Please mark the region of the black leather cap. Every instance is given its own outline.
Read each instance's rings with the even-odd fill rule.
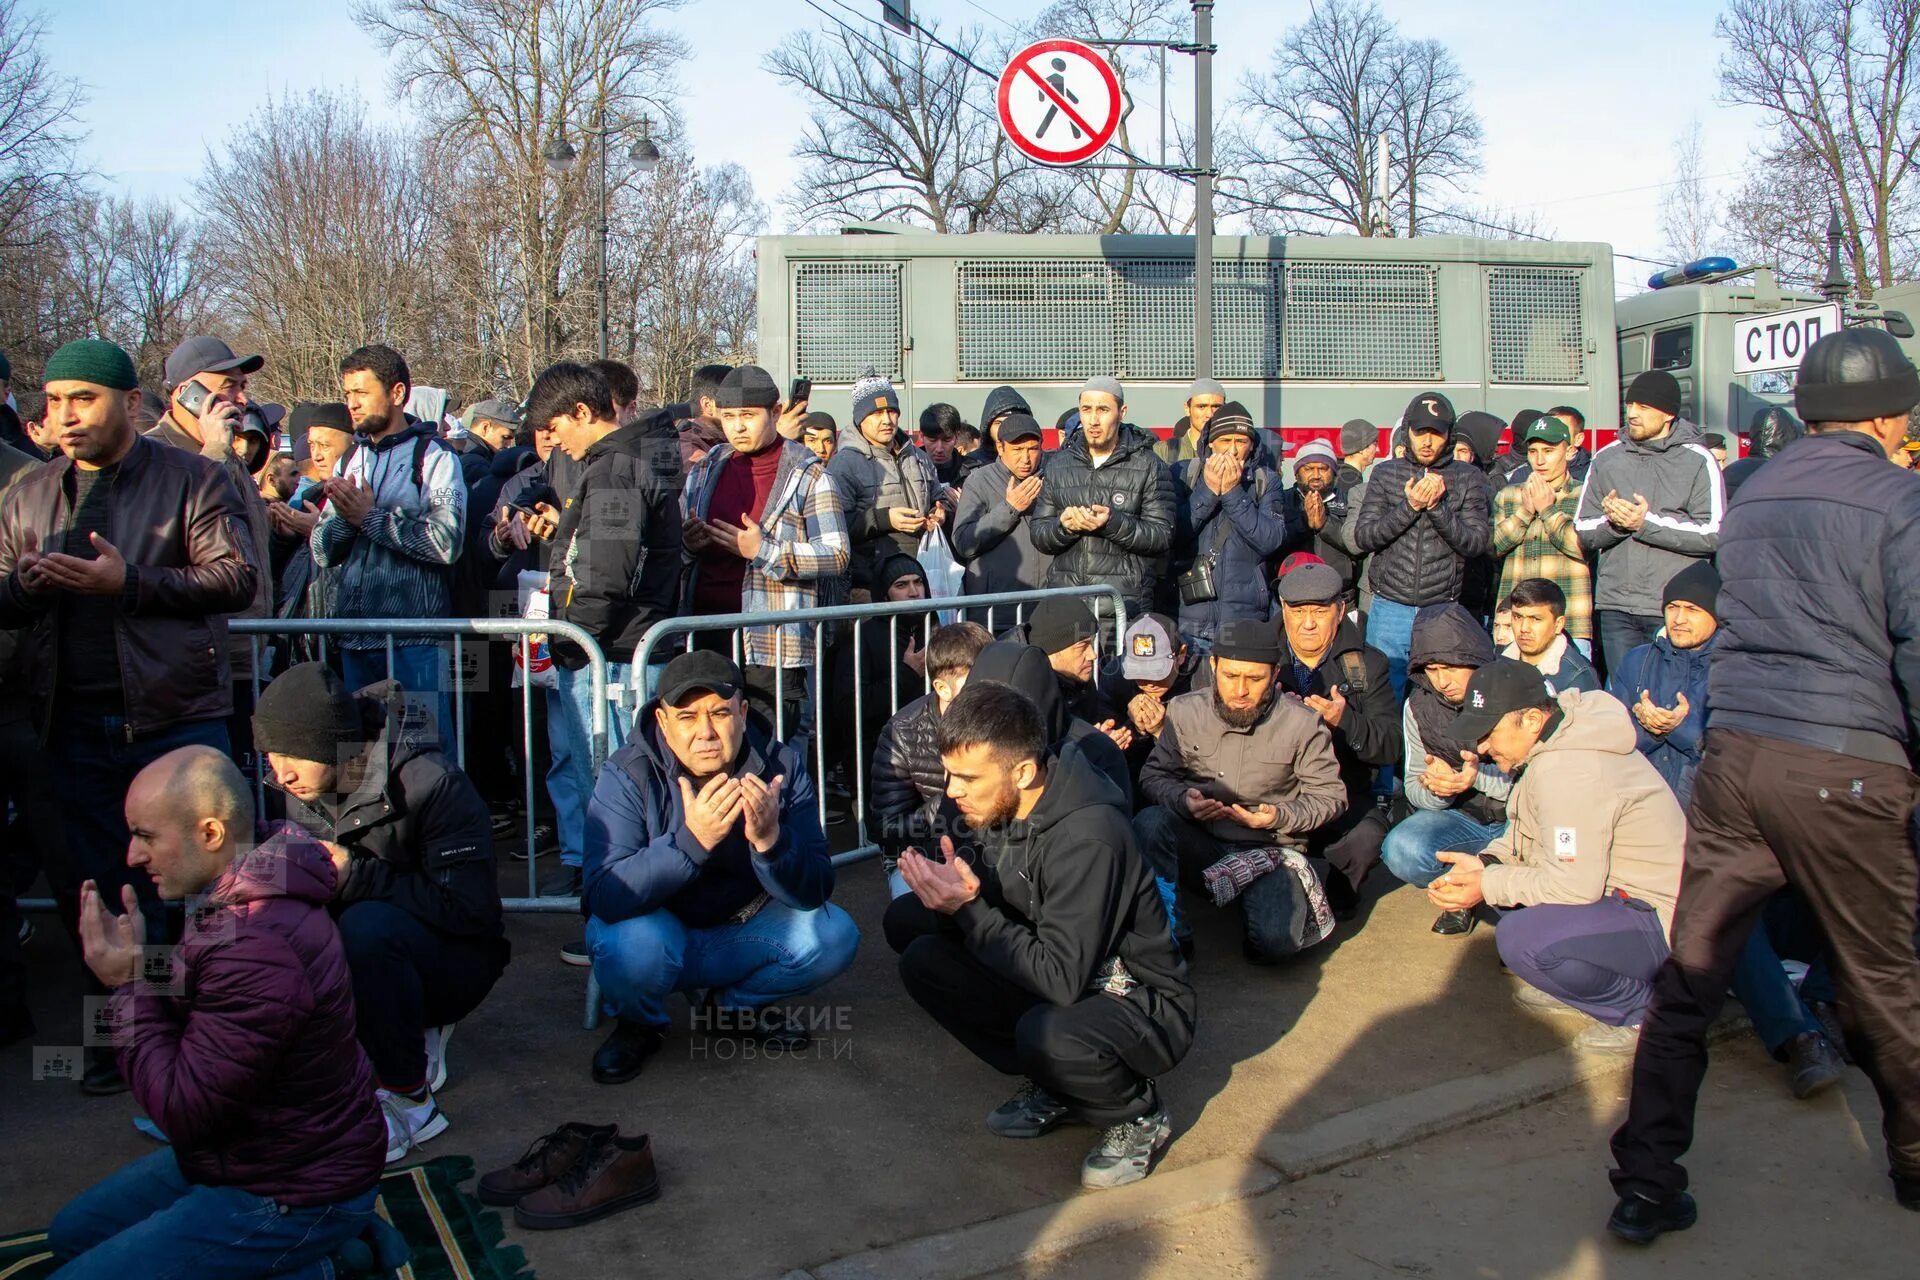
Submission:
[[[1920,374],[1892,336],[1879,328],[1847,328],[1819,339],[1809,349],[1800,366],[1795,391],[1796,408],[1804,421],[1815,424],[1863,421],[1906,414],[1920,401]]]

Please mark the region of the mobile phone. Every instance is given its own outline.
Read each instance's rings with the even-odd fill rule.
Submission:
[[[191,379],[179,389],[180,406],[188,413],[196,417],[201,414],[212,395],[208,388],[196,379]]]
[[[810,401],[812,382],[810,378],[794,378],[790,388],[789,405],[797,404]]]

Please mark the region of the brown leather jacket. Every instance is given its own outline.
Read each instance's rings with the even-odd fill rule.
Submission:
[[[252,619],[267,618],[272,612],[273,586],[270,569],[270,529],[266,503],[236,448],[229,447],[222,458],[217,460],[238,492],[249,531],[248,547],[255,564],[261,567],[253,599],[233,616]],[[199,456],[206,456],[199,441],[182,430],[172,417],[170,408],[145,435],[160,442]],[[238,684],[246,684],[252,676],[252,640],[244,636],[230,636],[229,643],[233,679]]]
[[[122,463],[108,538],[128,562],[117,632],[129,740],[186,722],[225,717],[233,708],[225,616],[243,609],[253,598],[260,570],[252,561],[242,499],[216,462],[138,436]],[[43,550],[61,537],[73,516],[65,484],[72,460],[62,457],[27,475],[0,502],[0,627],[23,627],[21,648],[34,722],[44,737],[50,727],[55,683],[58,593],[28,594],[14,570],[30,531]]]

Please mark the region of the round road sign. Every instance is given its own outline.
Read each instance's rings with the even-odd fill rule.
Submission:
[[[1108,146],[1116,134],[1124,110],[1119,81],[1108,59],[1095,48],[1071,39],[1048,39],[1026,46],[1013,56],[999,79],[997,100],[1000,125],[1014,146],[1031,159],[1048,165],[1072,165],[1086,162]]]

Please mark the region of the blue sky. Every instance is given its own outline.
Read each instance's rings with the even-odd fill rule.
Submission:
[[[1619,250],[1651,256],[1657,248],[1656,209],[1674,138],[1698,118],[1704,128],[1707,172],[1730,190],[1754,137],[1754,115],[1717,104],[1713,20],[1720,6],[1700,0],[1614,0],[1609,4],[1464,0],[1442,7],[1389,1],[1385,7],[1407,34],[1445,41],[1472,81],[1485,128],[1484,168],[1473,201],[1537,211],[1558,238],[1608,240]],[[379,118],[399,118],[406,108],[389,100],[386,53],[352,24],[343,0],[263,0],[241,8],[208,0],[75,0],[44,6],[48,51],[58,68],[83,80],[89,92],[87,160],[117,189],[185,199],[207,152],[269,96],[321,87],[358,89]],[[686,36],[695,54],[682,73],[681,99],[690,137],[702,161],[746,165],[770,208],[797,172],[788,152],[804,121],[804,103],[758,69],[763,56],[786,32],[826,22],[802,0],[694,0],[665,21]],[[1305,0],[1217,0],[1216,112],[1223,111],[1241,74],[1263,63],[1282,32],[1306,12]],[[953,27],[1031,12],[1036,0],[915,0],[915,15]],[[1190,81],[1183,74],[1169,93],[1183,118],[1191,110]],[[1620,261],[1620,278],[1641,277],[1650,269]],[[846,0],[855,11],[878,13],[877,0]],[[1135,104],[1143,116],[1157,116],[1156,101]]]

